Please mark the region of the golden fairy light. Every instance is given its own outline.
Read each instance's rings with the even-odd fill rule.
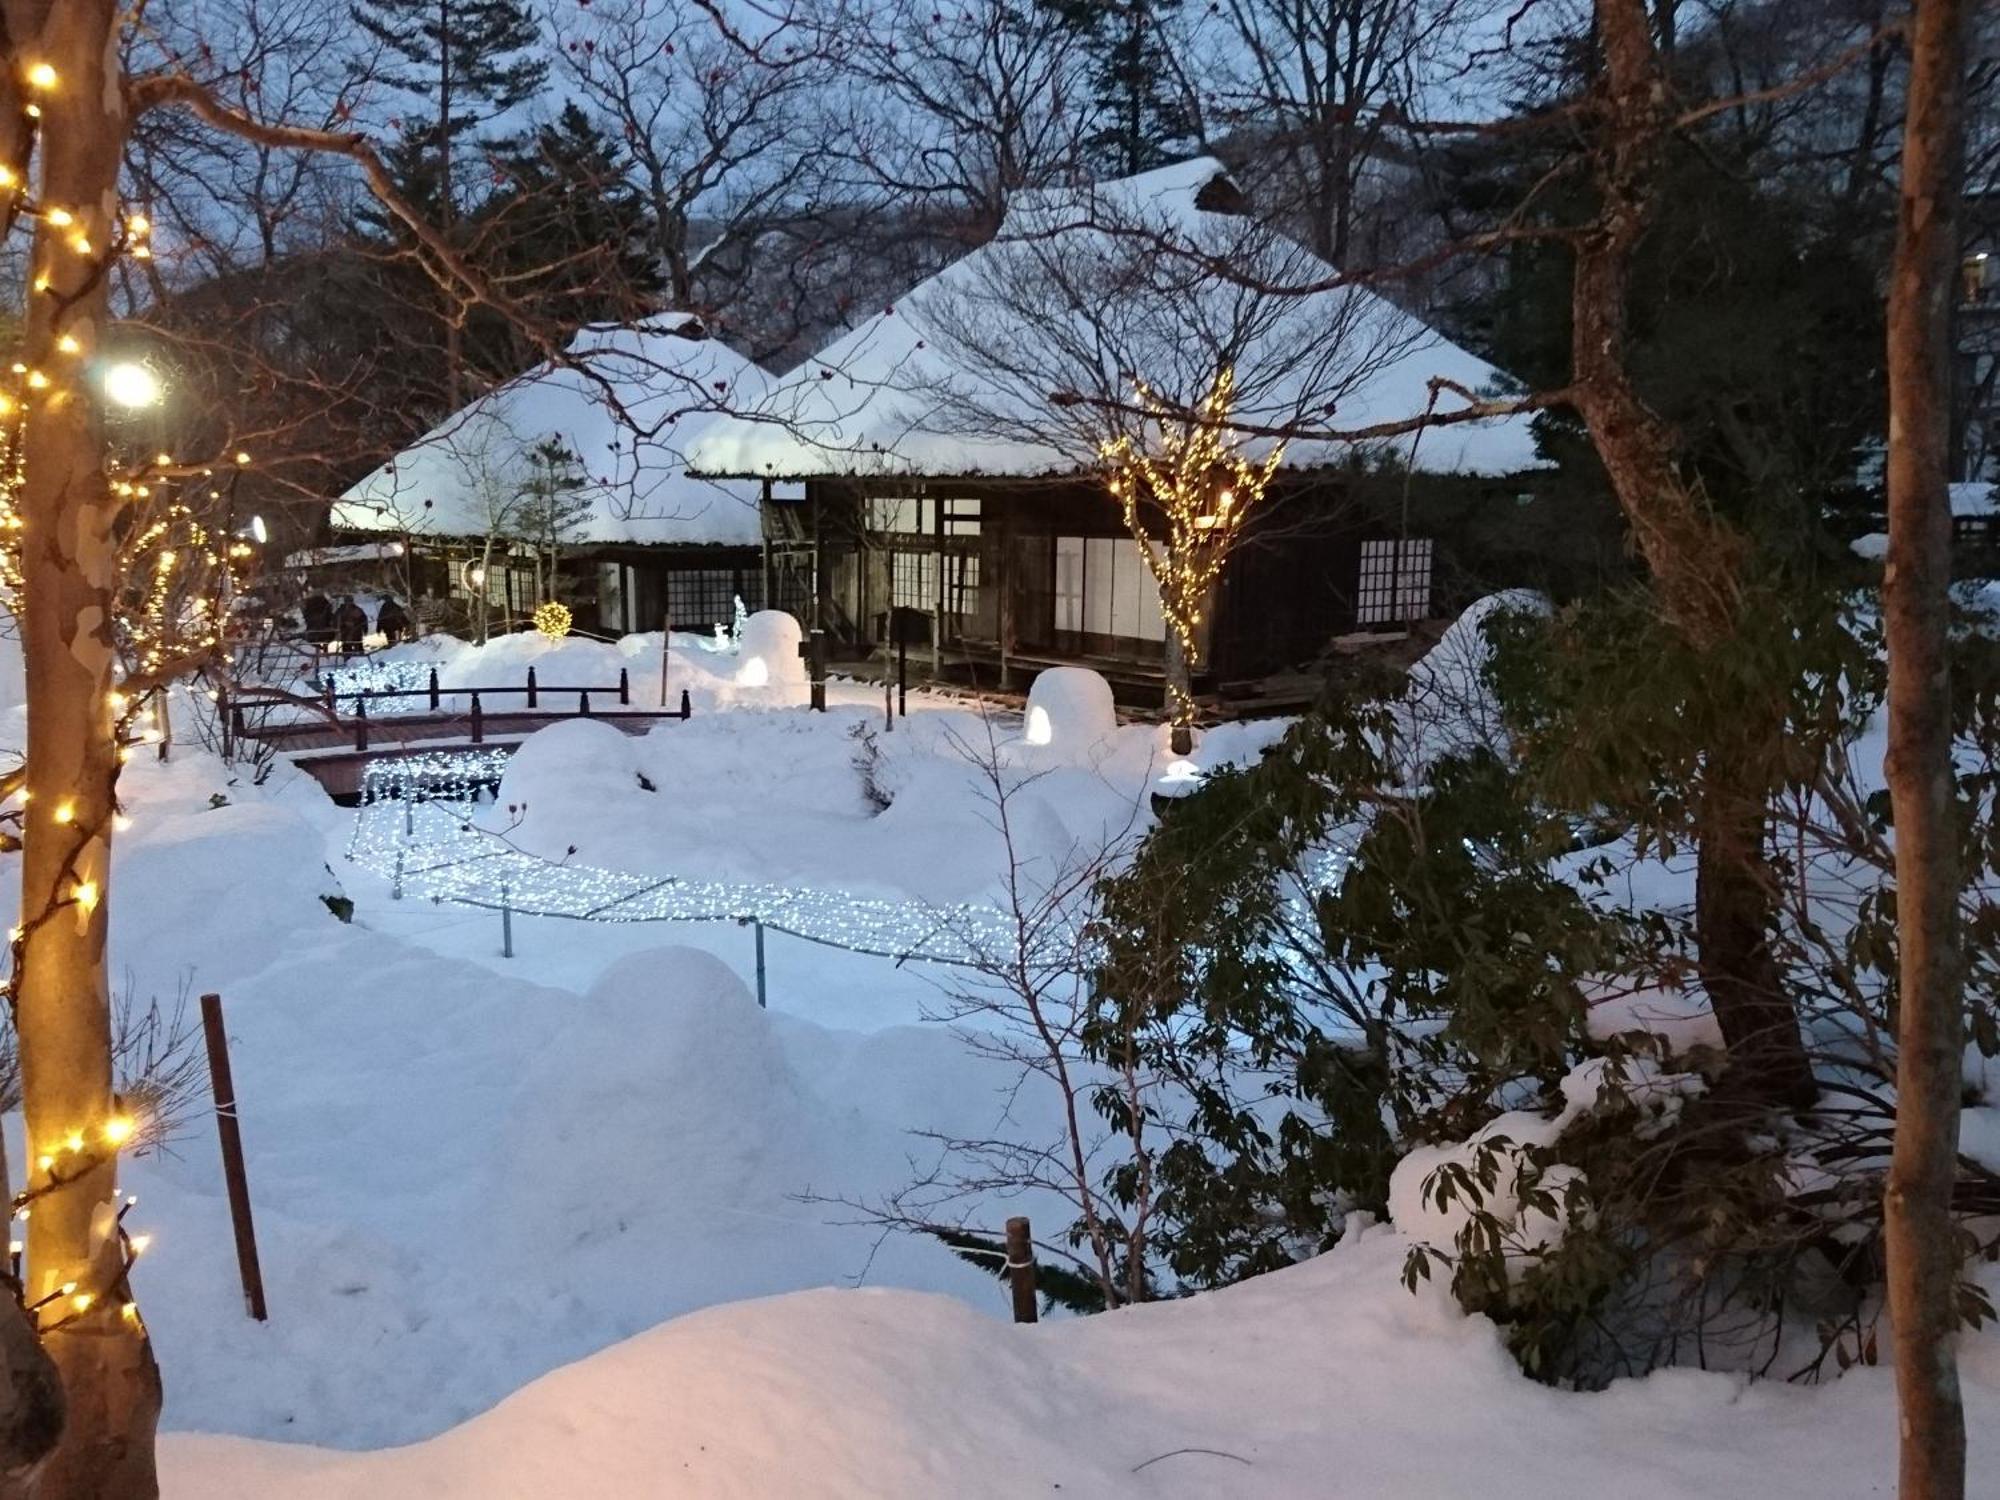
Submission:
[[[1260,463],[1245,460],[1227,427],[1234,396],[1234,370],[1224,366],[1194,412],[1181,412],[1161,401],[1142,381],[1136,389],[1146,423],[1160,430],[1159,452],[1155,455],[1130,433],[1102,445],[1101,452],[1110,470],[1109,487],[1157,585],[1163,613],[1190,675],[1199,663],[1199,628],[1210,597],[1245,517],[1262,498],[1283,456],[1283,444],[1276,444]],[[1194,706],[1183,679],[1170,681],[1174,725],[1191,726]]]
[[[533,616],[533,623],[536,630],[552,641],[560,641],[568,635],[573,625],[572,613],[567,606],[555,601],[547,601],[537,606]]]

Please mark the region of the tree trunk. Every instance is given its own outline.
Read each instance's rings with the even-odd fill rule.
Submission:
[[[1770,946],[1775,884],[1764,850],[1767,824],[1763,787],[1741,787],[1726,749],[1711,747],[1697,813],[1696,884],[1697,968],[1726,1045],[1728,1066],[1720,1091],[1735,1101],[1802,1109],[1813,1105],[1818,1091],[1793,1005],[1783,989],[1780,972]],[[1768,733],[1783,733],[1775,724]]]
[[[1165,643],[1165,706],[1170,726],[1170,752],[1179,757],[1192,752],[1192,729],[1190,721],[1190,706],[1192,702],[1192,665],[1189,652],[1183,645],[1177,630],[1168,625]]]
[[[454,37],[450,0],[439,0],[437,17],[439,56],[439,231],[449,240],[455,223],[451,110],[453,101],[452,52]],[[455,413],[462,403],[462,306],[453,308],[452,301],[459,293],[440,276],[439,287],[445,298],[446,409]]]
[[[39,1303],[43,1343],[62,1375],[68,1422],[41,1479],[41,1500],[156,1495],[153,1445],[162,1389],[145,1328],[131,1302],[115,1213],[116,1153],[106,1127],[114,1115],[106,944],[114,790],[119,768],[113,707],[116,505],[105,468],[106,438],[97,399],[83,375],[103,346],[120,161],[127,125],[117,69],[116,0],[65,0],[53,6],[9,2],[8,21],[16,52],[53,66],[56,81],[42,92],[40,202],[74,215],[70,226],[38,222],[32,265],[49,292],[29,297],[23,358],[48,384],[28,391],[21,506],[22,635],[26,669],[30,790],[14,994],[29,1158],[25,1189],[36,1195],[27,1235],[27,1302]],[[73,353],[57,347],[64,335],[78,341]]]
[[[1597,0],[1594,15],[1604,64],[1593,94],[1598,121],[1593,176],[1601,198],[1595,223],[1577,242],[1572,298],[1573,397],[1647,565],[1662,614],[1692,650],[1707,651],[1727,641],[1738,627],[1746,541],[1710,510],[1701,494],[1677,469],[1674,432],[1644,403],[1628,373],[1626,304],[1634,255],[1645,234],[1672,119],[1671,101],[1645,0]],[[1794,1108],[1812,1103],[1816,1090],[1795,1010],[1784,996],[1769,949],[1776,885],[1764,851],[1765,785],[1746,768],[1752,759],[1725,745],[1710,746],[1697,813],[1698,881],[1696,932],[1703,983],[1724,1038],[1737,1097]],[[1740,735],[1775,738],[1783,724],[1743,724]]]
[[[1887,780],[1894,810],[1899,969],[1897,1124],[1885,1206],[1885,1236],[1900,1415],[1900,1500],[1960,1500],[1965,1491],[1965,1424],[1955,1356],[1959,1256],[1951,1211],[1960,1112],[1963,982],[1957,915],[1960,886],[1947,655],[1951,525],[1946,466],[1949,419],[1949,316],[1957,285],[1957,204],[1962,157],[1966,0],[1917,0],[1909,40],[1911,58],[1896,248],[1889,287],[1887,337],[1890,410],[1887,470],[1889,540],[1883,590],[1889,669]]]

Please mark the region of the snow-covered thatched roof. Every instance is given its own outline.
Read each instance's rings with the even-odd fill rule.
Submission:
[[[684,450],[698,474],[795,478],[838,475],[1044,476],[1092,468],[1108,426],[1127,425],[1135,375],[1183,409],[1202,398],[1221,363],[1235,369],[1238,423],[1341,434],[1423,415],[1434,376],[1481,393],[1502,389],[1501,373],[1365,288],[1338,285],[1333,267],[1239,212],[1240,196],[1218,161],[1202,158],[1113,183],[1015,195],[997,239],[955,262],[785,376],[750,410],[706,425]],[[1430,426],[1414,444],[1414,465],[1425,471],[1503,475],[1539,466],[1528,417],[1519,415],[1475,424]],[[1355,442],[1315,437],[1288,443],[1285,466],[1311,469],[1355,457]],[[1373,444],[1410,459],[1414,440],[1403,434]],[[1447,390],[1435,409],[1447,413],[1466,399]],[[1270,438],[1246,438],[1251,454],[1268,450]],[[1049,399],[1060,392],[1082,394],[1082,403]]]
[[[629,327],[592,327],[579,333],[568,350],[590,373],[563,365],[540,366],[477,399],[347,491],[333,506],[335,528],[442,536],[479,536],[507,529],[503,517],[528,487],[533,449],[553,438],[574,454],[588,483],[578,494],[592,503],[570,541],[748,545],[760,539],[759,484],[690,476],[681,454],[690,440],[727,410],[754,403],[765,395],[771,378],[762,368],[710,337],[687,315],[663,315]]]

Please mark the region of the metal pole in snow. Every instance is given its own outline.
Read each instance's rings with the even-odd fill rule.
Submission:
[[[513,958],[512,927],[512,917],[509,887],[503,883],[501,887],[501,909],[503,932],[503,957]]]
[[[760,920],[755,923],[755,944],[757,999],[760,1008],[767,1008],[765,947],[765,926]]]

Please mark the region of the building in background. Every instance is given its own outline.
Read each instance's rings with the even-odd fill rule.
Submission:
[[[1108,489],[1097,445],[1137,377],[1191,401],[1220,363],[1232,367],[1245,400],[1237,416],[1279,430],[1355,430],[1417,418],[1433,407],[1435,376],[1451,381],[1434,410],[1504,387],[1501,373],[1368,290],[1340,284],[1333,267],[1254,224],[1222,166],[1206,157],[1096,188],[1019,195],[1000,234],[824,348],[742,414],[705,425],[685,449],[692,469],[719,479],[802,482],[803,503],[771,507],[784,519],[776,569],[801,575],[831,638],[863,652],[913,620],[932,671],[1012,688],[1046,664],[1088,664],[1136,699],[1157,691],[1164,676],[1167,630],[1153,576]],[[1207,616],[1198,689],[1253,698],[1261,681],[1313,665],[1338,643],[1396,635],[1456,604],[1443,567],[1451,542],[1410,520],[1438,506],[1515,508],[1539,459],[1527,417],[1435,425],[1375,442],[1295,439],[1222,575]],[[1247,452],[1268,452],[1270,437],[1245,437]]]
[[[393,539],[403,549],[384,584],[408,598],[421,619],[461,631],[519,629],[546,598],[569,604],[579,630],[609,637],[662,627],[700,629],[731,620],[736,597],[753,610],[762,606],[766,570],[761,501],[767,486],[757,481],[696,479],[681,456],[687,442],[724,413],[753,405],[767,393],[769,374],[715,339],[688,315],[664,315],[634,326],[586,328],[570,345],[571,363],[545,365],[483,395],[346,491],[333,505],[330,521],[337,543]]]

